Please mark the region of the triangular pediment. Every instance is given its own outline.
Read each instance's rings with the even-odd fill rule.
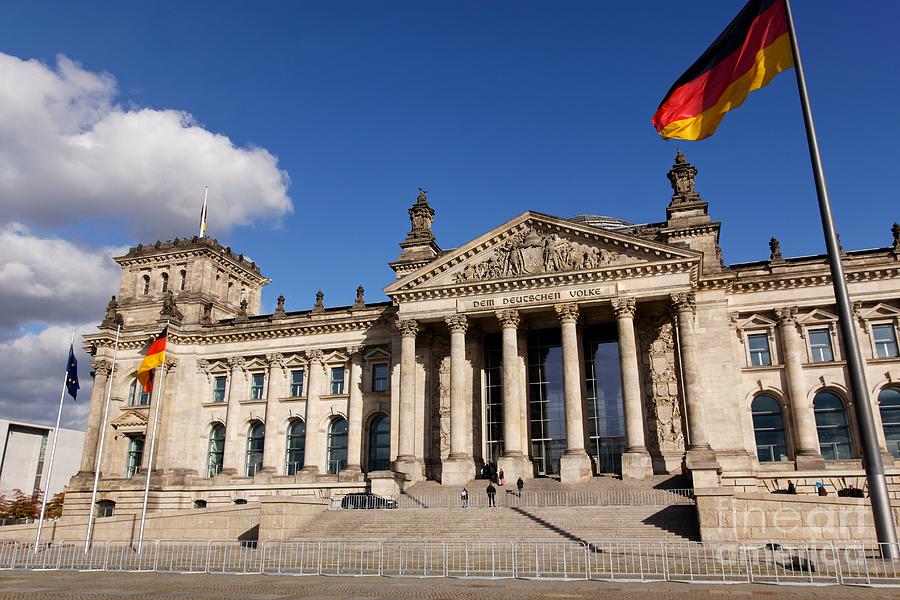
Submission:
[[[777,323],[771,319],[762,315],[754,314],[738,323],[738,328],[742,330],[763,329],[774,329]]]
[[[880,319],[900,319],[900,310],[894,307],[884,303],[880,303],[870,308],[861,310],[860,314],[862,318],[867,320]]]
[[[592,273],[595,279],[615,278],[619,275],[639,274],[650,266],[679,265],[683,268],[699,265],[702,253],[640,238],[624,233],[601,229],[529,211],[470,242],[445,254],[386,287],[385,291],[388,295],[413,291],[447,289],[457,287],[487,287],[508,285],[510,281],[537,280],[546,283],[558,279],[562,281],[577,273]]]
[[[810,325],[820,323],[830,323],[838,321],[838,317],[832,313],[819,309],[815,309],[797,320],[804,325]]]
[[[144,415],[137,411],[128,409],[111,422],[111,426],[118,431],[122,433],[140,433],[146,430],[148,420]]]

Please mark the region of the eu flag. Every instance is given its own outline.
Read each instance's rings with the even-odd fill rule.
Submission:
[[[77,392],[80,386],[79,385],[77,367],[77,361],[74,355],[74,350],[72,345],[70,345],[70,351],[67,364],[66,387],[68,394],[72,396],[73,400],[77,400]]]

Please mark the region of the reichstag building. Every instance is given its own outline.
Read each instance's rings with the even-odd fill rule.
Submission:
[[[376,480],[403,486],[428,479],[456,487],[475,478],[487,463],[503,469],[508,480],[553,477],[568,485],[609,473],[636,480],[667,473],[690,473],[697,485],[766,491],[776,478],[806,473],[859,473],[860,449],[826,257],[784,257],[775,238],[769,256],[757,262],[725,265],[719,245],[720,227],[695,187],[696,168],[679,152],[667,175],[673,190],[662,221],[638,225],[607,217],[583,216],[568,219],[527,211],[453,250],[443,251],[431,230],[435,212],[423,191],[409,208],[410,230],[390,266],[397,276],[383,288],[390,302],[366,303],[362,287],[353,306],[327,307],[321,292],[310,310],[287,310],[282,296],[272,314],[260,314],[260,290],[269,283],[255,263],[209,238],[178,239],[135,247],[116,259],[122,270],[121,284],[97,331],[83,340],[93,359],[94,385],[80,473],[69,484],[66,509],[76,514],[87,512],[101,429],[105,428],[99,497],[102,506],[133,513],[140,510],[156,405],[159,410],[150,510],[243,503],[271,494],[294,495],[364,486]],[[900,453],[900,225],[886,226],[879,249],[843,252],[882,452],[889,470]],[[142,393],[134,377],[149,342],[167,320],[171,324],[162,399]],[[111,375],[111,408],[104,424],[102,407]],[[116,326],[123,330],[113,366]]]

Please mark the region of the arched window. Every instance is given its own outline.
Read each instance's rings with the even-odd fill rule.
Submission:
[[[142,295],[148,295],[150,290],[150,275],[144,275],[142,279]]]
[[[854,458],[849,425],[845,406],[843,400],[834,392],[822,391],[815,396],[813,404],[821,454],[826,460],[843,460]]]
[[[783,413],[780,403],[772,395],[762,394],[754,398],[751,405],[753,424],[757,450],[758,460],[762,462],[768,462],[787,461],[788,457],[784,426]]]
[[[129,405],[134,406],[146,406],[150,404],[151,398],[151,392],[144,392],[140,383],[135,379],[131,385],[129,395]]]
[[[116,503],[111,500],[101,500],[96,503],[96,517],[98,518],[109,517],[113,516],[115,508]]]
[[[891,387],[883,389],[879,394],[878,399],[882,423],[888,451],[896,458],[900,458],[900,389]]]
[[[368,459],[367,466],[368,471],[373,471],[388,470],[390,467],[390,421],[387,415],[381,414],[373,419],[370,424],[369,435]]]
[[[225,426],[220,423],[215,423],[211,429],[209,437],[207,467],[207,477],[214,477],[221,471],[223,464],[225,440]]]
[[[199,499],[194,501],[193,505],[195,509],[203,509],[207,508],[207,501],[202,499]]]
[[[337,474],[347,466],[347,455],[348,442],[347,435],[348,427],[346,419],[342,417],[337,417],[330,422],[328,433],[328,474]]]
[[[161,276],[161,287],[160,292],[164,293],[168,291],[169,276],[167,273],[162,273]]]
[[[306,429],[304,421],[298,419],[291,422],[287,432],[286,475],[294,475],[303,468],[305,459],[305,439]]]
[[[246,458],[246,468],[245,472],[246,476],[254,476],[262,467],[262,463],[264,447],[265,429],[264,424],[260,421],[254,421],[249,428],[248,435]]]
[[[181,270],[179,274],[179,290],[184,291],[186,288],[186,270]]]

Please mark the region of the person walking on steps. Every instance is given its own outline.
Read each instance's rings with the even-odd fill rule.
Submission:
[[[488,497],[489,507],[496,507],[496,499],[495,501],[496,493],[496,489],[491,482],[489,483],[486,489],[486,493]]]
[[[524,487],[524,482],[521,476],[517,480],[516,484],[517,492],[517,497],[521,498],[523,489]]]
[[[461,492],[460,493],[461,505],[463,509],[467,508],[468,506],[468,492],[466,488],[463,488]]]
[[[505,486],[506,481],[505,480],[505,476],[504,471],[500,468],[498,475],[498,481],[500,486]]]

